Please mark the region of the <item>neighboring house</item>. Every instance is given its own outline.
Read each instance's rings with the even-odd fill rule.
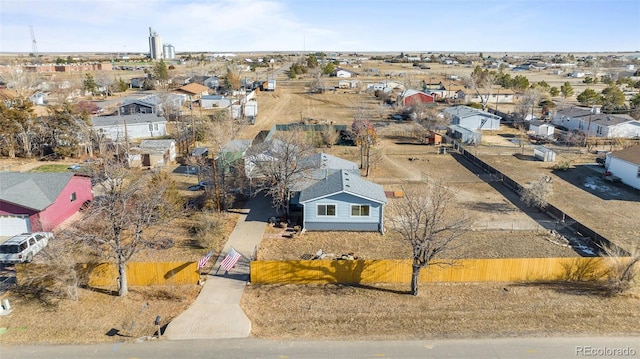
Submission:
[[[50,231],[54,229],[61,223],[79,211],[86,202],[93,200],[91,178],[67,173],[10,172],[0,172],[0,236],[11,236],[22,233],[40,231]]]
[[[190,83],[190,84],[180,87],[174,91],[178,92],[177,93],[186,95],[188,101],[196,101],[200,100],[202,96],[208,95],[210,88],[196,83]]]
[[[156,104],[152,104],[141,100],[125,100],[123,105],[120,105],[117,112],[121,115],[128,115],[142,113],[151,113],[155,114],[159,112],[160,105]]]
[[[338,88],[343,89],[347,89],[356,88],[359,86],[359,82],[356,80],[339,80],[338,83]]]
[[[332,75],[339,78],[345,78],[356,77],[357,75],[355,72],[351,71],[341,68],[336,68],[332,74]]]
[[[375,231],[384,232],[383,209],[387,200],[382,186],[363,179],[357,174],[347,170],[339,170],[329,175],[324,179],[301,191],[299,201],[303,208],[302,226],[304,230],[315,231]]]
[[[240,161],[244,158],[247,151],[251,146],[252,142],[251,140],[231,140],[223,145],[220,149],[218,154],[216,158],[219,168],[224,174],[231,173],[234,166]]]
[[[472,102],[481,103],[485,101],[489,104],[502,103],[513,103],[516,99],[516,95],[512,90],[506,89],[493,89],[491,93],[482,91],[479,93],[475,91],[467,89],[459,89],[456,94],[456,98],[460,100],[465,103],[470,103]]]
[[[407,107],[421,103],[424,104],[431,103],[435,103],[435,96],[427,94],[421,91],[414,90],[412,89],[408,89],[401,94],[399,98],[398,103],[403,107]]]
[[[472,130],[497,130],[499,129],[501,117],[493,114],[466,106],[456,106],[452,107],[444,108],[443,112],[451,116],[451,124],[466,128]]]
[[[640,137],[640,122],[628,115],[622,114],[602,114],[596,106],[594,109],[579,107],[572,107],[570,108],[557,111],[552,119],[552,123],[557,126],[562,126],[571,131],[574,130],[582,133],[586,133],[590,136],[605,138],[629,138]]]
[[[216,76],[202,76],[198,75],[200,76],[194,76],[192,77],[190,82],[200,84],[207,87],[211,89],[217,90],[220,86],[220,79]]]
[[[620,178],[622,182],[636,189],[640,189],[640,145],[636,145],[622,150],[609,153],[606,155],[605,166],[609,172]]]
[[[145,77],[141,77],[137,78],[133,78],[130,80],[130,84],[131,88],[142,88],[144,87],[144,83],[147,78]]]
[[[549,123],[536,120],[530,120],[529,123],[529,134],[534,136],[543,137],[552,137],[555,131],[555,126]]]
[[[190,76],[176,76],[169,80],[169,83],[174,85],[177,86],[183,86],[188,84],[192,82]]]
[[[231,104],[231,99],[225,97],[221,95],[207,95],[201,97],[201,104],[202,108],[214,108],[212,107],[221,108],[228,108]]]
[[[144,167],[154,167],[158,166],[163,167],[175,161],[176,157],[176,142],[171,139],[164,139],[162,140],[142,140],[139,146],[140,156],[140,165]]]
[[[131,140],[147,138],[166,135],[166,118],[153,114],[134,114],[135,115],[100,116],[92,118],[93,127],[97,134],[114,141],[121,141],[126,139]]]

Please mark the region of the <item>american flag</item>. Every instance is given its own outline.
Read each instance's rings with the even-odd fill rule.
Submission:
[[[232,269],[236,264],[242,255],[233,248],[231,248],[231,249],[221,263],[221,268],[222,268],[226,271],[228,271]]]
[[[200,269],[204,267],[205,267],[212,255],[213,255],[214,251],[212,250],[206,255],[198,261],[198,267],[196,268]]]

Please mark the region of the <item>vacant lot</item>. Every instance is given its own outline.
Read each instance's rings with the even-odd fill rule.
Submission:
[[[409,296],[409,277],[406,284],[365,286],[315,285],[247,286],[241,305],[252,321],[252,335],[269,339],[409,340],[443,338],[471,338],[534,336],[640,335],[640,300],[636,297],[606,297],[601,295],[600,288],[587,283],[525,284],[470,283],[450,284],[422,284],[420,297]]]

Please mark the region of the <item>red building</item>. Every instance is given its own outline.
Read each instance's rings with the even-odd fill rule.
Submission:
[[[403,107],[408,107],[413,105],[417,103],[435,103],[435,96],[430,95],[420,91],[408,89],[401,96],[401,100],[400,102]]]
[[[10,236],[26,232],[45,231],[50,231],[54,229],[61,223],[79,211],[83,204],[93,199],[91,178],[70,173],[38,173],[0,172],[0,236]]]

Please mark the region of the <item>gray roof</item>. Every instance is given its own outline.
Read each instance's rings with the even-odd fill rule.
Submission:
[[[206,147],[197,147],[192,150],[191,155],[194,156],[198,157],[208,154],[209,149]]]
[[[252,144],[252,140],[232,140],[224,144],[220,150],[220,152],[243,152],[247,150],[251,145]]]
[[[501,119],[501,117],[490,113],[485,111],[478,110],[468,106],[455,106],[453,107],[448,107],[442,110],[446,113],[459,118],[464,118],[478,115],[485,116],[497,119]]]
[[[159,116],[156,114],[150,114],[140,113],[138,114],[123,115],[111,116],[100,116],[92,118],[93,126],[97,127],[114,126],[124,125],[125,120],[128,125],[133,124],[143,124],[149,122],[166,122],[166,120],[163,116]]]
[[[41,211],[53,204],[56,199],[74,175],[73,173],[44,173],[0,172],[0,201],[12,203],[19,206],[32,209],[37,211]]]
[[[308,167],[320,169],[333,169],[337,170],[341,169],[350,170],[358,170],[358,165],[354,162],[350,161],[328,154],[322,152],[306,157],[301,161],[305,167]]]
[[[638,122],[631,116],[624,114],[615,114],[593,113],[591,108],[577,107],[570,107],[570,108],[557,111],[556,117],[563,117],[586,121],[591,120],[592,123],[607,126],[615,125],[632,121],[632,123]]]
[[[168,149],[171,145],[171,144],[176,142],[172,139],[163,139],[161,140],[142,140],[139,146],[140,148],[145,149],[151,149],[164,150]]]
[[[329,175],[328,177],[301,191],[299,202],[303,204],[306,202],[340,193],[345,193],[370,200],[379,203],[386,204],[387,200],[382,186],[365,180],[355,173],[345,170],[339,170]]]

